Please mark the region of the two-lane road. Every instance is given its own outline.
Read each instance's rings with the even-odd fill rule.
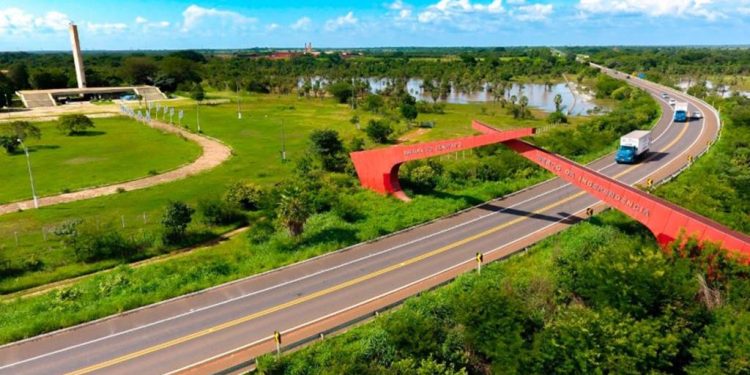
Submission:
[[[403,299],[399,292],[409,294],[431,286],[438,275],[454,276],[470,267],[475,253],[482,252],[489,261],[504,257],[579,220],[588,207],[601,207],[600,203],[577,188],[556,178],[518,193],[400,233],[270,272],[88,324],[0,347],[0,373],[16,374],[83,373],[152,374],[171,372],[228,353],[252,343],[267,343],[274,330],[288,332],[328,316],[330,328],[351,319],[341,312],[370,301]],[[591,168],[630,184],[636,184],[650,178],[658,181],[676,172],[688,162],[688,156],[697,156],[718,133],[719,122],[715,112],[704,103],[671,91],[670,96],[690,102],[692,109],[703,112],[704,120],[679,123],[672,123],[672,110],[659,95],[668,89],[637,79],[629,79],[629,83],[649,91],[662,106],[663,116],[655,127],[651,155],[641,163],[632,166],[615,164],[611,155],[589,164]],[[267,346],[249,346],[243,354],[243,360],[268,350]]]

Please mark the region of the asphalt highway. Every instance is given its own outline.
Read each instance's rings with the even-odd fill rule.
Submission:
[[[276,329],[288,337],[303,327],[324,318],[328,328],[348,322],[352,314],[343,313],[356,306],[367,309],[367,303],[398,300],[434,285],[438,277],[452,277],[471,268],[476,252],[485,253],[485,260],[496,260],[522,250],[527,246],[582,219],[587,208],[603,209],[602,203],[575,187],[555,178],[515,194],[400,233],[266,273],[94,322],[0,347],[0,374],[53,374],[58,373],[157,374],[178,371],[208,372],[238,362],[225,356],[242,348],[243,360],[273,349],[271,335]],[[689,156],[698,156],[718,134],[719,123],[715,113],[709,106],[697,100],[632,76],[627,82],[647,90],[658,100],[664,113],[653,131],[653,142],[649,156],[637,165],[618,165],[611,154],[591,163],[589,167],[628,184],[643,183],[648,177],[660,182],[687,165]],[[690,101],[690,111],[702,111],[704,119],[681,123],[672,123],[672,109],[660,96],[663,91],[680,101]],[[293,341],[283,340],[282,345],[288,345]]]

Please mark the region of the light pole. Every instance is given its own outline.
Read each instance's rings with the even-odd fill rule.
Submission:
[[[28,149],[20,138],[18,138],[18,142],[23,148],[26,156],[27,164],[31,187],[33,200],[34,204],[34,208],[39,208],[38,199],[36,194],[32,171]]]
[[[286,160],[285,141],[285,135],[284,122],[282,118],[281,123],[282,143],[282,162],[285,162]]]
[[[242,119],[242,116],[240,106],[240,98],[241,100],[240,91],[239,82],[236,82],[237,92],[237,111],[238,119]]]
[[[199,114],[200,101],[196,101],[197,105],[196,110],[197,133],[201,133],[201,129],[200,125]]]

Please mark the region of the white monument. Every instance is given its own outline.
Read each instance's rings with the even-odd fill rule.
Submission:
[[[81,49],[78,34],[77,25],[71,22],[69,28],[72,46],[72,50],[73,54],[78,88],[86,88],[86,80]]]

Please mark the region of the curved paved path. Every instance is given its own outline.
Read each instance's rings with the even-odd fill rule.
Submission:
[[[87,189],[64,194],[39,198],[39,207],[66,203],[119,193],[120,188],[128,191],[142,189],[182,179],[213,168],[221,164],[231,156],[231,149],[224,144],[214,139],[204,136],[189,132],[176,126],[152,120],[151,126],[152,128],[180,135],[197,144],[202,148],[202,155],[193,162],[173,170],[157,175],[115,184]],[[0,215],[16,212],[20,210],[34,209],[33,200],[26,200],[0,205]]]

